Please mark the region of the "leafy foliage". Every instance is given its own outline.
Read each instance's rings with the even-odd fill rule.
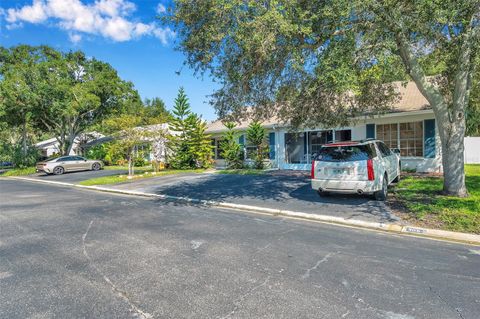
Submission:
[[[172,132],[168,138],[168,145],[171,156],[169,162],[171,166],[176,169],[185,169],[203,167],[210,167],[212,163],[212,149],[209,135],[205,134],[206,124],[203,120],[194,113],[191,112],[188,99],[183,88],[180,88],[175,102],[174,109],[172,110],[173,116],[170,122],[170,131]]]
[[[236,126],[234,122],[227,122],[225,125],[227,129],[223,136],[221,143],[221,156],[225,159],[226,163],[228,169],[238,169],[243,168],[243,150],[241,146],[238,142],[238,135],[235,130]]]
[[[138,126],[142,123],[142,117],[127,114],[123,114],[114,118],[110,118],[104,122],[105,127],[112,131],[112,137],[114,137],[115,141],[111,143],[109,152],[123,154],[123,158],[127,158],[129,171],[129,176],[134,176],[134,162],[136,157],[135,154],[136,148],[148,139],[151,132]]]
[[[175,24],[180,40],[179,48],[186,54],[188,64],[200,73],[209,72],[223,85],[213,96],[212,102],[221,118],[242,118],[249,117],[262,118],[274,115],[293,126],[318,127],[346,126],[355,116],[389,110],[398,97],[395,85],[390,81],[398,79],[412,79],[435,111],[442,148],[444,172],[444,192],[466,197],[463,162],[460,148],[466,129],[465,116],[472,86],[472,80],[479,71],[475,61],[480,53],[480,8],[477,0],[454,1],[354,0],[323,1],[283,0],[272,1],[210,0],[200,1],[176,0],[172,14],[164,19]],[[427,77],[429,71],[441,73],[431,79]],[[431,61],[439,61],[435,68]]]
[[[166,110],[165,104],[162,99],[156,97],[152,99],[145,99],[143,103],[144,106],[143,110],[145,121],[144,119],[145,124],[154,124],[165,123],[169,121],[171,117],[170,112]]]
[[[133,109],[139,110],[143,106],[137,93],[134,89],[132,83],[121,80],[114,69],[108,64],[86,56],[81,52],[61,53],[47,46],[33,47],[21,45],[10,49],[0,48],[0,90],[2,98],[0,102],[0,120],[5,122],[11,127],[20,127],[22,131],[22,144],[25,151],[27,142],[27,132],[30,126],[38,132],[45,132],[57,138],[62,154],[68,154],[73,144],[75,137],[102,121],[109,116],[128,112],[135,113]]]
[[[249,145],[253,145],[256,149],[254,158],[255,168],[258,169],[264,169],[264,163],[265,155],[268,150],[266,139],[266,131],[259,121],[254,121],[248,126],[246,133],[247,140]]]

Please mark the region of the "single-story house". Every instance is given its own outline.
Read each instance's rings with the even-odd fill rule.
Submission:
[[[109,142],[115,139],[113,137],[104,135],[96,132],[91,132],[89,133],[84,133],[76,137],[70,152],[69,155],[85,155],[88,149],[97,145]],[[159,162],[165,162],[167,156],[166,141],[165,134],[159,134],[158,136],[146,138],[143,144],[138,146],[137,152],[138,151],[147,147],[148,145],[149,152],[145,154],[145,160],[150,161],[155,160]],[[40,142],[34,145],[40,150],[42,157],[50,157],[60,153],[59,143],[56,138],[52,138]],[[169,129],[166,123],[155,124],[142,127],[138,127],[138,129],[142,129],[154,132],[158,132],[162,131],[166,133],[173,134]]]
[[[285,169],[310,170],[311,162],[319,148],[324,144],[335,142],[373,138],[381,139],[391,148],[399,148],[401,155],[403,168],[415,170],[419,172],[442,172],[441,146],[434,114],[427,101],[412,81],[403,87],[398,81],[398,91],[401,97],[387,114],[373,116],[369,115],[352,119],[351,125],[344,127],[325,128],[320,126],[293,132],[290,127],[274,119],[264,121],[263,126],[268,130],[269,160],[271,168]],[[222,121],[218,120],[209,124],[207,132],[213,136],[214,156],[217,167],[222,167],[226,164],[221,155],[221,145],[222,135],[227,130]],[[247,159],[251,147],[245,137],[245,132],[250,122],[249,120],[238,123],[239,143],[244,145],[245,154]]]
[[[88,143],[105,137],[101,134],[96,132],[91,132],[89,133],[84,133],[78,136],[74,140],[73,145],[68,155],[82,155],[83,151],[83,146]],[[57,139],[55,137],[36,143],[35,146],[40,152],[42,157],[50,157],[55,155],[60,154],[60,145]]]

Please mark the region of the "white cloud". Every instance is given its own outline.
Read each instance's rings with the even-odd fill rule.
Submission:
[[[32,5],[30,6],[27,5],[18,10],[14,9],[7,9],[7,15],[6,20],[10,23],[14,23],[19,20],[28,22],[33,23],[37,23],[45,21],[47,18],[43,1],[39,0],[34,0]]]
[[[158,14],[162,14],[166,12],[166,7],[161,3],[160,2],[157,6],[156,11]]]
[[[113,17],[120,15],[127,15],[132,12],[136,10],[135,4],[131,2],[120,0],[100,0],[95,3],[96,9],[101,13]]]
[[[175,38],[175,32],[173,31],[168,27],[166,28],[155,28],[157,29],[153,30],[153,33],[157,39],[158,38],[162,43],[163,44],[167,44],[169,40]]]
[[[134,27],[134,35],[138,37],[146,34],[150,34],[155,30],[155,26],[152,24],[146,25],[148,24],[140,23],[136,23]]]
[[[175,33],[168,28],[161,28],[154,22],[147,24],[137,21],[131,19],[131,15],[136,9],[136,5],[128,0],[97,0],[93,3],[87,4],[79,0],[33,0],[33,3],[19,8],[10,8],[3,13],[6,17],[7,25],[7,29],[11,29],[21,27],[23,22],[38,24],[54,21],[56,25],[63,29],[68,31],[70,40],[75,43],[82,39],[81,33],[100,35],[114,41],[126,41],[143,36],[153,36],[159,39],[163,44],[167,44],[170,39],[174,38]]]
[[[79,34],[74,33],[70,33],[69,35],[69,39],[72,43],[76,44],[82,40],[82,36]]]
[[[23,27],[23,23],[10,23],[12,24],[8,24],[6,27],[7,30],[13,30],[18,29]]]

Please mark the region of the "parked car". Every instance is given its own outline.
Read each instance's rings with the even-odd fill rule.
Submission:
[[[386,200],[388,192],[388,185],[393,182],[398,182],[400,178],[400,159],[399,155],[391,151],[382,141],[376,140],[366,140],[362,141],[357,141],[328,144],[321,147],[315,159],[312,163],[311,174],[311,186],[315,190],[322,196],[330,192],[347,193],[368,194],[372,195],[378,200]]]
[[[87,170],[91,170],[95,171],[99,170],[103,167],[103,163],[98,160],[89,160],[84,158],[80,156],[64,156],[45,160],[36,164],[36,172],[44,172],[50,174],[60,175],[66,172]]]
[[[9,167],[13,166],[13,162],[7,161],[3,161],[1,162],[0,163],[0,167]]]

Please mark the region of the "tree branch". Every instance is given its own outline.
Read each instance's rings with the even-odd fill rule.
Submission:
[[[417,85],[419,89],[429,102],[432,106],[437,104],[441,102],[446,105],[443,97],[439,90],[432,84],[428,81],[426,76],[419,62],[413,55],[407,40],[403,34],[397,33],[396,32],[395,36],[401,59],[406,67],[408,73],[412,78]]]
[[[480,29],[479,24],[475,25],[476,17],[480,10],[480,5],[472,14],[469,24],[467,27],[465,32],[462,37],[462,43],[460,49],[460,54],[458,59],[456,72],[454,81],[455,85],[453,97],[453,107],[459,118],[464,116],[465,109],[468,103],[470,93],[472,66],[471,68],[472,60],[472,49],[473,43],[477,37]]]

